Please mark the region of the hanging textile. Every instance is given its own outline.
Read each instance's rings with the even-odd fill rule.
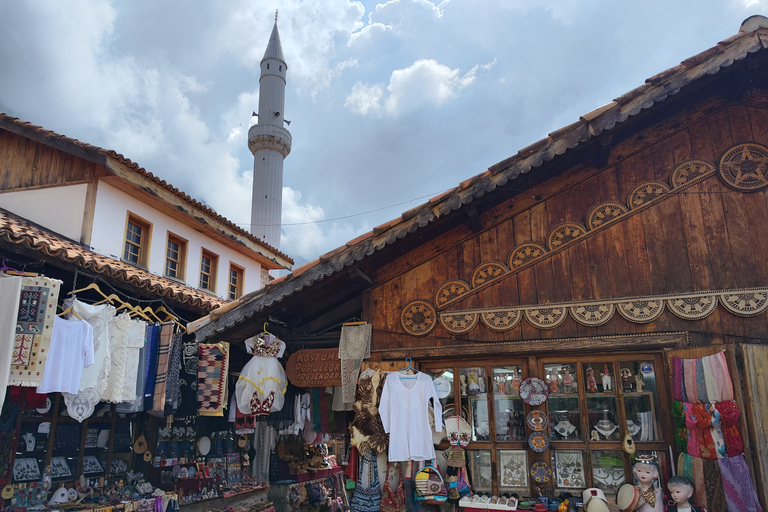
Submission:
[[[197,398],[198,363],[199,355],[198,343],[193,335],[189,335],[182,338],[182,358],[179,377],[179,403],[174,416],[174,421],[186,422],[193,421],[197,416],[197,409],[198,405]]]
[[[370,358],[370,347],[372,324],[368,323],[358,325],[342,325],[339,347],[339,359],[341,359],[341,368],[342,394],[344,402],[355,402],[356,383],[360,370],[361,365],[363,360]]]
[[[17,415],[19,410],[19,404],[8,400],[3,406],[0,415],[0,485],[4,485],[8,483],[11,473],[13,457],[15,453],[18,440],[18,433],[15,429]]]
[[[158,353],[157,367],[153,401],[150,414],[163,417],[165,408],[167,381],[169,365],[169,359],[173,337],[173,332],[174,324],[170,323],[161,325]]]
[[[283,355],[285,348],[285,343],[267,332],[254,337],[253,356],[241,370],[240,375],[235,386],[235,391],[238,409],[244,414],[266,415],[272,412],[279,411],[283,408],[288,381],[284,369],[278,359]]]
[[[145,353],[144,385],[143,406],[142,410],[147,411],[151,410],[154,402],[154,391],[156,383],[159,346],[160,342],[160,334],[161,326],[156,324],[148,326],[147,345],[147,349]]]
[[[60,280],[42,277],[23,277],[22,281],[11,364],[8,384],[31,387],[35,387],[40,384],[48,355],[53,325],[61,284]]]
[[[198,351],[199,356],[198,369],[197,393],[199,405],[199,415],[204,416],[223,416],[223,411],[225,407],[227,396],[227,377],[229,362],[229,343],[221,342],[217,344],[199,344]]]
[[[732,511],[747,512],[762,512],[763,510],[759,502],[757,494],[752,482],[752,478],[743,455],[739,455],[735,457],[724,458],[717,461],[722,479],[722,483],[727,504],[728,510]],[[718,510],[711,504],[713,510]]]
[[[296,409],[296,402],[299,392],[299,388],[289,383],[284,398],[284,405],[281,410],[270,414],[265,417],[268,424],[277,430],[281,431],[290,427],[294,424]]]
[[[707,508],[711,510],[727,510],[724,487],[719,465],[717,460],[709,459],[703,459],[703,466],[704,482],[706,486],[707,502]]]
[[[360,453],[365,453],[369,448],[381,453],[386,453],[389,442],[389,435],[385,432],[379,412],[378,406],[385,381],[383,371],[369,369],[361,375],[357,382],[356,400],[354,406],[354,418],[348,429],[351,435],[350,443],[357,448]]]
[[[93,329],[94,364],[84,369],[80,380],[79,390],[77,394],[63,393],[69,415],[80,422],[91,416],[106,387],[109,373],[111,369],[111,356],[109,334],[109,325],[115,315],[115,308],[109,304],[97,305],[90,305],[75,299],[69,299],[65,302],[65,306],[71,307],[79,317],[90,324]]]
[[[136,391],[136,380],[138,372],[140,351],[144,345],[146,326],[146,322],[138,319],[132,319],[127,312],[123,312],[111,319],[109,326],[109,334],[112,366],[108,376],[106,388],[102,395],[102,400],[115,403],[134,400]]]
[[[91,325],[83,320],[71,320],[55,317],[53,321],[54,326],[49,349],[49,357],[42,380],[36,390],[40,393],[58,392],[77,394],[81,376],[85,368],[92,366],[94,362],[93,329]]]
[[[131,394],[132,398],[117,405],[116,411],[122,413],[129,413],[138,412],[143,410],[145,378],[144,380],[145,368],[145,355],[148,350],[147,344],[149,335],[151,331],[151,326],[145,324],[142,346],[138,351],[137,362],[137,371],[134,379],[135,383],[133,390]],[[131,375],[127,374],[125,391],[129,392],[128,386]]]
[[[18,313],[23,278],[14,276],[0,278],[0,410],[3,405],[10,375],[11,362],[13,358],[14,344],[16,333],[16,321]]]
[[[182,353],[182,337],[181,333],[174,333],[171,344],[172,348],[171,350],[168,374],[166,384],[165,414],[166,416],[174,414],[178,406],[180,398],[180,394],[179,383]]]

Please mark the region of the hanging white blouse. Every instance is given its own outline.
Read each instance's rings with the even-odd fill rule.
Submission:
[[[259,355],[254,355],[241,371],[235,389],[235,394],[237,402],[237,406],[241,413],[248,414],[263,415],[282,410],[284,402],[284,397],[287,387],[287,378],[284,370],[278,359],[285,349],[285,343],[279,340],[274,340],[273,344],[260,350],[254,350],[254,354],[265,354],[271,357],[266,357]]]
[[[94,364],[93,331],[91,325],[84,321],[76,319],[68,320],[55,316],[49,352],[41,383],[37,388],[37,393],[64,392],[72,392],[77,393],[81,375],[84,368]]]
[[[435,417],[442,418],[442,407],[432,380],[428,375],[420,372],[413,376],[406,376],[394,371],[387,376],[378,407],[384,430],[390,434],[389,447],[389,461],[428,460],[435,458],[431,426],[429,420],[429,398],[433,400]],[[435,431],[442,432],[442,422],[437,422]]]
[[[101,398],[104,401],[118,403],[135,399],[136,391],[136,381],[138,370],[140,352],[145,340],[146,322],[142,320],[132,319],[126,311],[112,318],[109,325],[109,335],[111,355],[111,369],[107,378],[107,384]]]

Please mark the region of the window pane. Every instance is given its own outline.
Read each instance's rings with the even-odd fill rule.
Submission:
[[[520,366],[493,367],[493,379],[492,383],[494,398],[495,432],[497,441],[520,441],[525,439],[524,412],[524,405],[519,396],[519,389],[522,371]]]
[[[552,441],[559,441],[566,440],[570,441],[582,439],[576,363],[566,364],[556,363],[545,365],[545,376],[550,389],[550,393],[547,404],[549,419],[550,436]]]
[[[492,492],[492,480],[493,476],[491,462],[491,450],[467,450],[467,459],[469,466],[469,471],[472,488],[475,493],[482,492]]]
[[[528,492],[528,469],[527,452],[524,450],[498,450],[499,486],[501,493],[506,492]]]
[[[656,413],[659,409],[655,366],[652,361],[621,361],[620,366],[621,382],[623,393],[624,408],[626,415],[628,433],[632,435],[635,441],[650,441],[662,439],[660,419]]]
[[[625,483],[625,478],[623,458],[623,452],[619,451],[593,451],[591,454],[594,485],[608,494],[615,494],[620,486]]]
[[[585,376],[585,387],[587,394],[588,427],[590,428],[590,439],[603,441],[607,440],[616,441],[621,439],[620,430],[618,424],[616,398],[615,394],[613,362],[598,362],[586,363],[584,372]],[[595,368],[600,369],[598,374]]]
[[[552,463],[556,478],[556,487],[561,488],[586,488],[586,482],[584,462],[584,452],[576,450],[554,450]]]
[[[490,427],[488,409],[485,368],[481,367],[473,367],[471,368],[461,368],[460,372],[462,399],[462,407],[467,407],[470,413],[470,418],[469,422],[472,429],[472,441],[486,441],[490,440]]]

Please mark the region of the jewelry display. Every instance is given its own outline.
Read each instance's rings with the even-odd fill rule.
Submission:
[[[103,468],[97,457],[92,455],[88,455],[83,457],[83,473],[87,474],[98,473],[102,472]]]
[[[639,433],[641,429],[640,425],[636,424],[633,420],[628,419],[627,422],[627,426],[629,434],[633,437]]]
[[[52,478],[58,478],[71,477],[72,475],[71,470],[67,462],[66,457],[53,457],[51,460],[51,474]]]
[[[499,452],[501,471],[501,487],[528,487],[528,474],[526,470],[527,466],[527,453],[523,450],[504,450]]]
[[[577,427],[571,423],[568,419],[561,419],[553,428],[554,431],[565,439],[566,439],[576,431]]]
[[[41,477],[40,469],[36,458],[17,458],[14,463],[13,473],[15,481],[24,481],[39,480]]]
[[[579,451],[561,451],[559,450],[554,452],[556,476],[557,476],[557,487],[581,488],[586,487],[583,463],[583,454]]]

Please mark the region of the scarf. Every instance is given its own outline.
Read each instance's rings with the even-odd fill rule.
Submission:
[[[693,410],[693,404],[689,403],[683,403],[682,405],[685,418],[685,423],[687,430],[687,453],[695,457],[701,457],[701,451],[697,434],[698,428],[696,417]]]
[[[691,359],[683,359],[683,371],[685,387],[688,402],[696,402],[698,401],[697,397],[695,371],[695,360]]]
[[[166,397],[167,382],[169,366],[169,359],[172,346],[174,324],[170,323],[166,323],[161,326],[160,330],[159,345],[157,359],[157,366],[155,384],[150,413],[156,416],[164,416]]]
[[[733,385],[728,368],[726,354],[722,351],[707,358],[710,364],[713,383],[718,399],[712,401],[729,401],[734,399]]]
[[[721,459],[717,461],[722,480],[722,487],[727,505],[729,511],[750,512],[762,512],[763,510],[759,503],[756,491],[753,484],[752,478],[743,455],[739,455],[735,457]]]
[[[702,359],[695,359],[694,362],[695,374],[696,390],[697,402],[702,403],[707,403],[709,400],[707,395],[707,391],[704,371]]]
[[[726,502],[722,476],[719,467],[719,460],[705,459],[703,463],[704,480],[706,488],[707,500],[707,507],[712,510],[723,511],[728,509]],[[741,512],[745,509],[731,509]]]
[[[715,404],[716,409],[720,414],[721,424],[721,428],[726,448],[726,453],[727,457],[733,457],[743,452],[743,442],[740,434],[739,425],[739,411],[735,401],[727,401]]]
[[[687,433],[685,417],[683,410],[683,404],[680,400],[675,400],[672,405],[672,415],[675,425],[675,445],[678,451],[681,452],[685,451],[687,446]]]
[[[710,430],[711,420],[711,416],[705,404],[701,403],[693,404],[693,409],[696,419],[698,427],[696,430],[696,435],[698,439],[702,459],[713,459],[717,458],[713,439]]]
[[[171,350],[168,374],[167,373],[165,400],[165,416],[174,414],[179,404],[180,398],[180,374],[182,346],[182,336],[179,332],[173,335],[171,344],[172,348]]]
[[[645,491],[638,487],[639,492],[646,502],[651,508],[655,508],[656,498],[656,490],[652,484],[649,489]]]
[[[140,410],[151,410],[154,402],[154,391],[156,383],[157,372],[158,350],[160,339],[160,331],[161,327],[158,325],[148,325],[147,330],[147,337],[144,364],[144,385],[143,408]]]
[[[683,359],[675,357],[672,357],[673,375],[673,399],[681,401],[688,401],[686,394],[685,385],[683,365]]]

